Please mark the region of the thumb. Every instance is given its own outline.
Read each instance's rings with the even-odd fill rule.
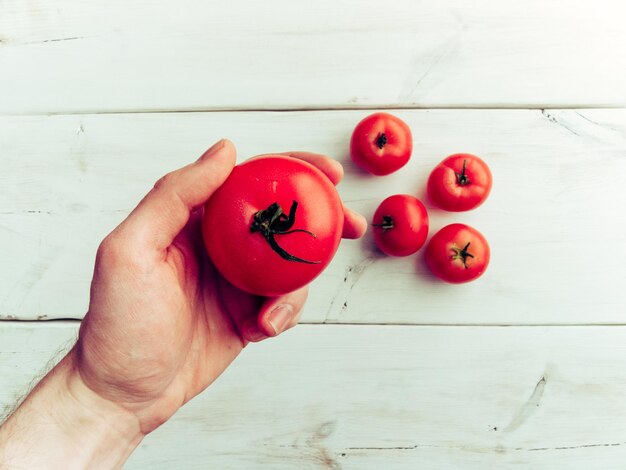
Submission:
[[[195,162],[165,175],[157,181],[152,190],[148,193],[120,226],[119,230],[126,234],[127,239],[139,240],[142,246],[148,245],[158,251],[166,249],[187,223],[191,212],[208,200],[214,191],[220,187],[227,178],[235,165],[236,153],[234,145],[228,140],[222,139],[212,146]]]

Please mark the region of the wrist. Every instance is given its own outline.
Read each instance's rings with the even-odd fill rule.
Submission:
[[[144,437],[140,430],[139,422],[136,416],[95,393],[84,383],[76,366],[75,354],[72,350],[36,387],[22,404],[0,429],[0,467],[4,464],[21,468],[119,468]]]
[[[144,436],[140,429],[139,421],[134,414],[118,405],[100,396],[86,385],[77,366],[75,348],[53,369],[51,390],[56,391],[56,398],[52,393],[49,411],[50,416],[70,439],[79,444],[75,448],[81,455],[80,461],[90,466],[98,462],[102,467],[105,463],[115,466],[121,465],[141,441]]]

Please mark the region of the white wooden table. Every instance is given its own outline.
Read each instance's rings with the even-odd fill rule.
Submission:
[[[626,4],[621,0],[438,1],[245,1],[0,0],[0,320],[0,406],[13,404],[50,360],[71,344],[86,308],[95,250],[101,238],[120,222],[159,176],[190,161],[218,137],[229,137],[237,144],[241,160],[262,152],[302,149],[329,154],[344,163],[347,177],[338,189],[346,202],[369,217],[382,198],[402,191],[424,196],[424,184],[431,168],[446,155],[464,150],[484,156],[494,172],[494,189],[486,205],[471,213],[447,214],[430,207],[431,233],[454,220],[474,225],[486,235],[492,245],[492,263],[484,277],[469,285],[451,286],[433,280],[419,256],[393,260],[377,254],[370,235],[358,242],[344,242],[330,268],[316,281],[300,327],[277,339],[250,346],[220,380],[144,441],[127,468],[346,469],[624,468],[626,457],[626,67]],[[354,124],[374,109],[391,108],[413,128],[415,156],[404,170],[385,178],[367,177],[352,165],[346,152]]]

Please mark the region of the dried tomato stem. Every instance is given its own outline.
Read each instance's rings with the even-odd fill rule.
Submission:
[[[457,178],[457,184],[464,186],[470,184],[471,182],[469,178],[466,173],[466,161],[464,158],[463,163],[462,171],[461,173],[455,172],[455,174]]]
[[[376,138],[375,142],[378,148],[381,149],[387,144],[387,137],[385,133],[383,132],[384,133],[379,133],[377,137]]]
[[[382,227],[384,231],[395,228],[394,227],[393,217],[387,215],[383,215],[383,222],[380,224],[370,224],[374,227]]]
[[[294,199],[288,215],[286,215],[280,205],[276,202],[272,204],[265,209],[255,213],[250,228],[251,233],[260,232],[274,251],[285,260],[305,263],[308,264],[318,264],[322,261],[309,261],[292,255],[282,248],[275,239],[275,235],[285,235],[297,232],[304,232],[316,238],[315,234],[309,231],[302,229],[296,229],[290,230],[295,223],[298,204]]]

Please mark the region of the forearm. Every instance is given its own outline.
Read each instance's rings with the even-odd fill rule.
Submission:
[[[119,468],[143,438],[136,417],[115,404],[98,396],[85,385],[75,367],[74,353],[70,352],[37,386],[22,404],[0,428],[0,469],[43,468]]]

